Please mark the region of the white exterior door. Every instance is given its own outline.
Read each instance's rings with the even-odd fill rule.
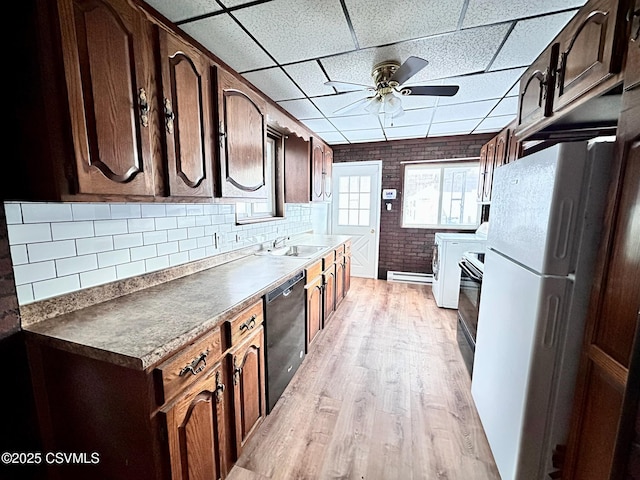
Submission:
[[[380,190],[382,166],[380,161],[365,162],[333,163],[333,186],[334,198],[332,204],[332,234],[352,235],[352,257],[351,272],[353,276],[369,278],[377,278],[379,247],[379,233],[381,194]]]

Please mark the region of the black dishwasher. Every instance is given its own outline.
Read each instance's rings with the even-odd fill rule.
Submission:
[[[265,322],[266,361],[267,377],[266,387],[267,401],[267,412],[270,412],[304,359],[306,334],[304,272],[300,272],[266,295]]]

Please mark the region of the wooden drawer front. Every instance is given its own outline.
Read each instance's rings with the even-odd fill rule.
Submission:
[[[323,262],[323,269],[325,270],[331,266],[335,261],[335,251],[331,251],[331,252],[324,256],[322,260]]]
[[[339,257],[343,257],[345,253],[345,244],[341,245],[337,248],[335,250],[336,261],[339,261]]]
[[[322,262],[323,261],[319,260],[317,262],[306,268],[306,282],[307,284],[313,281],[315,278],[320,276],[323,270],[322,266]]]
[[[344,245],[345,255],[350,255],[351,253],[351,241],[347,241]]]
[[[196,380],[205,375],[212,365],[219,360],[222,354],[222,339],[220,327],[200,338],[167,361],[156,368],[154,375],[157,380],[158,404],[163,404]]]
[[[263,322],[264,317],[263,312],[263,302],[262,299],[229,321],[231,344],[232,346],[236,345],[247,337],[260,326]]]

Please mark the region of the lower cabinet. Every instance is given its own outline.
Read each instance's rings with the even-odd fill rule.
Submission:
[[[265,381],[265,362],[263,328],[259,327],[251,336],[230,351],[229,355],[233,374],[233,398],[234,412],[233,417],[235,429],[235,441],[236,457],[240,455],[246,442],[265,418],[266,414]]]
[[[161,414],[164,416],[169,450],[171,475],[172,480],[223,479],[227,471],[225,451],[227,447],[226,417],[224,372],[222,363],[217,363],[208,374],[189,389],[175,401],[163,409]]]
[[[305,286],[306,292],[306,351],[308,352],[311,345],[322,328],[323,322],[323,285],[321,276],[317,276],[309,281],[308,279]],[[318,265],[318,271],[321,269]]]

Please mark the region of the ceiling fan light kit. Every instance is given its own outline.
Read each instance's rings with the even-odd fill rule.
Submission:
[[[408,95],[439,96],[452,96],[456,94],[459,86],[426,86],[402,87],[403,84],[427,65],[428,61],[418,57],[411,56],[402,64],[396,61],[387,61],[379,63],[374,66],[371,74],[375,86],[333,81],[324,82],[328,86],[348,88],[352,91],[354,86],[358,86],[362,90],[366,90],[374,94],[370,97],[364,98],[338,109],[335,113],[345,113],[363,107],[365,112],[374,115],[384,114],[385,120],[389,118],[393,119],[404,114],[401,97]]]

